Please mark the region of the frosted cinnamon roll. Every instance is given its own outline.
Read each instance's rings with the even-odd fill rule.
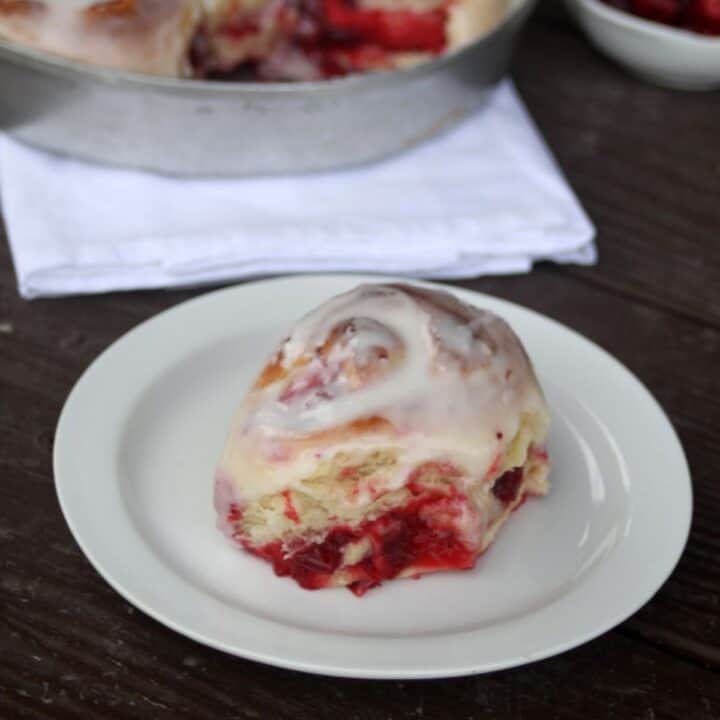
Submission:
[[[550,419],[544,398],[522,344],[507,324],[492,313],[464,304],[446,292],[399,285],[364,285],[328,301],[300,321],[265,366],[237,412],[216,475],[215,502],[220,528],[242,548],[270,562],[278,576],[290,576],[305,589],[346,586],[359,596],[388,578],[419,576],[433,571],[471,569],[513,511],[529,496],[548,492],[548,457],[544,446]]]

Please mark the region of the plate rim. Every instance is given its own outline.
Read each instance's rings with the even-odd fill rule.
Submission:
[[[306,274],[275,277],[223,287],[180,302],[142,321],[115,340],[88,365],[76,381],[66,399],[57,422],[53,452],[53,472],[55,489],[63,516],[74,539],[95,571],[125,600],[164,626],[194,641],[238,657],[287,669],[335,677],[402,680],[465,676],[516,667],[550,657],[575,648],[603,634],[624,621],[647,603],[660,589],[675,570],[687,545],[693,517],[693,495],[690,471],[686,455],[675,428],[659,402],[640,379],[628,368],[599,344],[559,321],[521,304],[483,292],[448,284],[375,274],[330,273],[318,275]],[[569,334],[573,342],[581,341],[601,358],[634,382],[649,403],[651,409],[668,431],[682,471],[682,478],[672,479],[676,489],[683,494],[687,511],[682,517],[677,516],[681,540],[655,573],[652,592],[641,593],[614,616],[567,641],[551,644],[530,656],[506,657],[494,663],[465,664],[443,668],[435,667],[375,671],[372,667],[339,666],[284,657],[252,649],[240,648],[188,627],[146,601],[113,577],[111,570],[105,567],[85,538],[74,517],[62,476],[62,454],[66,436],[72,431],[71,419],[81,390],[88,384],[108,356],[118,351],[118,346],[130,341],[161,318],[183,313],[188,307],[218,302],[220,297],[242,294],[245,289],[251,287],[320,282],[358,284],[362,282],[390,282],[395,281],[443,289],[480,305],[486,298],[493,303],[512,308],[528,315],[531,320],[547,323]],[[159,563],[166,564],[151,547],[147,548]],[[299,632],[315,635],[319,633],[305,629]],[[454,633],[444,632],[439,636],[448,636]],[[266,621],[282,627],[281,623]]]

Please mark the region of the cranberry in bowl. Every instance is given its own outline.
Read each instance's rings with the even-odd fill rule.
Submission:
[[[684,90],[707,90],[720,87],[720,2],[715,0],[565,0],[580,25],[597,48],[635,74],[657,85]]]

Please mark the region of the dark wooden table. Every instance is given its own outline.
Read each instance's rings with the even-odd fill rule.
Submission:
[[[541,265],[531,275],[460,283],[528,305],[586,334],[627,364],[652,390],[671,417],[686,449],[693,475],[696,504],[690,543],[674,575],[645,609],[606,635],[567,654],[514,670],[460,679],[417,682],[374,682],[322,678],[267,667],[218,653],[179,636],[132,608],[101,579],[81,554],[62,518],[53,487],[51,453],[57,416],[73,383],[101,350],[140,321],[195,294],[191,292],[150,292],[27,302],[19,299],[6,242],[0,242],[0,719],[42,718],[337,719],[347,720],[579,718],[720,719],[720,94],[681,94],[642,85],[592,50],[553,3],[546,3],[529,27],[514,65],[514,76],[536,120],[598,227],[599,266],[587,269]]]

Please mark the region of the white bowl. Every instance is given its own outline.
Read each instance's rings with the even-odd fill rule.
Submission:
[[[641,18],[607,5],[599,0],[566,0],[567,5],[591,40],[600,50],[641,77],[653,83],[667,87],[686,90],[702,90],[720,87],[720,37],[708,37]]]

